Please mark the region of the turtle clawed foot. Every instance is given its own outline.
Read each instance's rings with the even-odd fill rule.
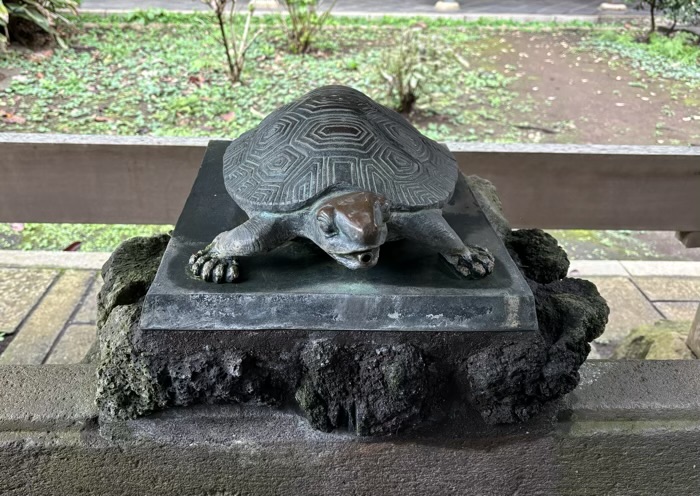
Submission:
[[[485,249],[476,246],[466,247],[465,251],[457,255],[443,255],[446,260],[466,279],[481,279],[492,273],[495,265],[494,257]]]
[[[192,255],[189,260],[189,266],[190,270],[194,276],[205,281],[220,283],[230,283],[236,281],[239,277],[239,269],[237,261],[232,257],[222,257],[213,255],[209,248],[207,248]]]

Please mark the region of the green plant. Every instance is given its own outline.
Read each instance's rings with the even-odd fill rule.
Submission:
[[[7,28],[9,21],[9,12],[7,8],[1,0],[0,1],[0,49],[4,49],[8,39],[9,39],[9,34]]]
[[[438,69],[438,59],[433,52],[427,39],[415,30],[409,30],[402,35],[397,46],[384,52],[381,57],[378,69],[379,74],[386,84],[389,99],[393,108],[397,111],[404,114],[410,114],[428,82],[435,77]]]
[[[700,24],[700,0],[665,0],[666,4],[664,13],[671,19],[672,25],[665,29],[670,33],[674,32],[677,28],[679,23],[692,26]]]
[[[328,8],[320,14],[318,9],[323,0],[282,0],[281,2],[286,9],[288,14],[288,20],[283,15],[281,18],[282,25],[288,36],[290,50],[294,53],[299,54],[308,53],[311,48],[314,38],[322,29],[332,10],[335,5],[337,0],[333,0]]]
[[[671,34],[675,32],[679,23],[692,26],[700,24],[700,0],[634,0],[638,8],[648,7],[650,19],[650,28],[646,36],[643,40],[648,42],[652,34],[658,30],[666,34]],[[658,15],[664,15],[671,20],[671,26],[659,27],[657,21]]]
[[[225,51],[229,77],[232,83],[240,82],[244,66],[247,52],[258,36],[262,33],[262,29],[257,30],[251,37],[249,32],[254,11],[254,6],[252,2],[249,4],[242,34],[238,30],[239,24],[238,20],[239,16],[236,7],[236,0],[200,0],[213,10],[216,17],[220,35],[220,39]]]
[[[61,12],[67,11],[77,15],[78,0],[0,0],[0,46],[16,39],[26,45],[33,45],[39,33],[44,33],[57,42],[63,48],[67,47],[65,41],[60,34],[58,26],[62,23],[69,26],[70,22]]]

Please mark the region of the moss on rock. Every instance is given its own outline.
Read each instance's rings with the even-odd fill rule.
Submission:
[[[110,313],[116,306],[133,304],[140,300],[146,293],[154,279],[163,254],[170,239],[169,234],[151,237],[138,237],[127,240],[120,244],[104,265],[101,272],[104,284],[98,296],[98,308],[97,323],[98,327],[105,323]]]
[[[659,360],[692,359],[696,357],[686,343],[691,322],[685,321],[680,322],[664,320],[656,322],[653,326],[643,326],[632,330],[616,349],[613,355],[614,359],[636,359]]]
[[[135,351],[134,342],[139,331],[139,322],[141,314],[141,304],[133,304],[116,307],[99,330],[98,335],[100,343],[100,357],[98,371],[97,405],[102,415],[110,418],[127,419],[143,415],[166,405],[167,397],[156,376],[145,357]]]

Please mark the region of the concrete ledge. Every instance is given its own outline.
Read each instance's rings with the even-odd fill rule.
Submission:
[[[575,419],[582,420],[602,419],[607,420],[648,420],[669,419],[700,420],[700,360],[650,361],[626,360],[594,360],[586,363],[581,369],[581,382],[576,390],[566,397],[567,408]]]
[[[22,430],[34,431],[67,430],[79,430],[85,427],[97,414],[95,403],[96,385],[96,375],[94,365],[69,365],[13,366],[0,366],[0,432]]]
[[[581,380],[579,387],[562,402],[560,413],[577,421],[597,420],[601,419],[619,421],[673,419],[693,421],[700,420],[700,361],[679,361],[593,360],[585,363],[580,370]],[[94,365],[0,366],[0,431],[60,429],[79,430],[90,424],[97,413],[94,403],[96,382]],[[234,423],[254,411],[247,408],[223,407],[216,409],[209,407],[203,410],[191,409],[176,410],[176,418],[183,419],[192,414],[192,418],[207,417],[225,418]],[[273,417],[291,415],[294,424],[300,429],[307,424],[296,415],[282,413],[269,409],[261,409]],[[147,424],[156,417],[148,417],[137,421]],[[341,435],[329,435],[332,439],[346,437]],[[318,432],[304,428],[305,432]]]
[[[94,369],[90,366],[0,367],[0,457],[0,495],[93,495],[156,494],[180,495],[247,494],[483,494],[700,494],[700,418],[700,362],[592,361],[582,368],[583,385],[563,404],[564,419],[554,423],[550,414],[533,423],[502,429],[445,423],[424,431],[379,439],[362,439],[343,434],[324,434],[311,429],[298,415],[264,408],[232,406],[179,409],[117,425],[120,439],[109,442],[99,436],[93,423]]]
[[[658,261],[654,262],[640,261],[621,261],[622,266],[628,271],[631,276],[639,277],[643,276],[668,277],[700,277],[700,262],[686,261]]]
[[[568,276],[571,277],[611,276],[629,277],[629,274],[619,260],[572,260],[570,264]]]
[[[111,254],[108,252],[77,252],[55,251],[32,251],[10,250],[0,250],[0,267],[29,268],[50,268],[67,269],[90,270],[100,270]]]

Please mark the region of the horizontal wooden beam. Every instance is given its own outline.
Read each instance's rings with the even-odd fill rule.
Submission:
[[[654,147],[587,145],[537,145],[448,143],[464,173],[479,175],[492,181],[498,189],[507,216],[516,227],[700,231],[700,149],[691,147]],[[191,187],[208,139],[18,134],[0,134],[0,221],[23,222],[146,223],[175,223]]]
[[[521,145],[473,144],[451,143],[450,148],[457,158],[463,173],[480,175],[496,184],[506,215],[514,226],[571,229],[619,229],[644,230],[700,231],[700,147],[577,145]]]

